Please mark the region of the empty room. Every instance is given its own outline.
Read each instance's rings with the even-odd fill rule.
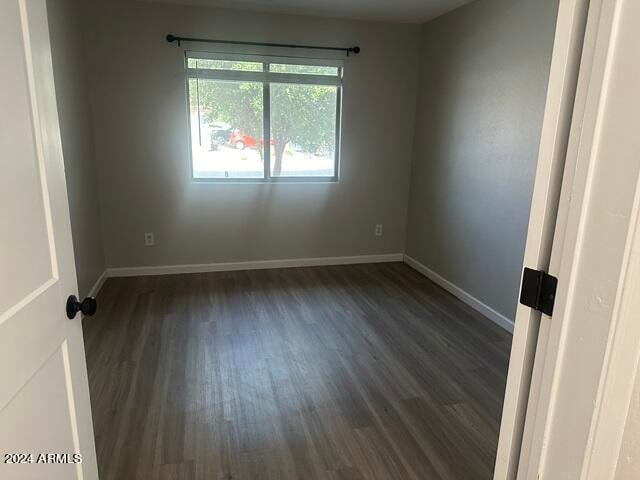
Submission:
[[[27,0],[5,0],[0,22],[7,41],[2,50],[1,192],[0,397],[0,479],[103,480],[334,480],[631,479],[640,474],[640,390],[636,384],[640,331],[637,327],[640,229],[635,229],[640,202],[637,125],[640,110],[633,86],[640,78],[639,44],[632,25],[640,19],[638,4],[629,0]]]

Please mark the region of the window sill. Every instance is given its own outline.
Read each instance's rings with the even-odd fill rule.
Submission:
[[[338,177],[285,177],[264,179],[254,178],[192,178],[192,182],[199,184],[256,184],[260,185],[271,184],[315,184],[338,183]]]

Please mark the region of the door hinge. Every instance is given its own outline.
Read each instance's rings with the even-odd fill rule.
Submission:
[[[554,306],[558,279],[542,271],[528,268],[524,268],[520,298],[520,303],[550,316],[552,315]]]

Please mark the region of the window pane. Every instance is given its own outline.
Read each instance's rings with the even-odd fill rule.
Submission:
[[[335,175],[337,87],[327,86],[282,84],[270,84],[271,110],[271,173],[273,177],[300,176],[331,177]]]
[[[302,74],[323,75],[338,76],[338,67],[322,66],[302,65],[280,64],[269,64],[269,71],[275,73]]]
[[[187,63],[188,68],[223,70],[244,71],[263,72],[263,64],[259,62],[253,62],[229,60],[216,60],[210,59],[188,58]]]
[[[193,174],[194,178],[264,178],[263,153],[263,87],[261,83],[251,82],[236,82],[201,79],[189,79]]]

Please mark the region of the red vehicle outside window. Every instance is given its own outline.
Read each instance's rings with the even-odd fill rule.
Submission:
[[[229,138],[229,143],[237,149],[242,150],[247,148],[255,149],[259,143],[262,147],[263,141],[262,139],[258,142],[255,138],[249,135],[241,133],[240,130],[236,129],[231,134]],[[269,145],[274,145],[275,143],[272,138]]]

